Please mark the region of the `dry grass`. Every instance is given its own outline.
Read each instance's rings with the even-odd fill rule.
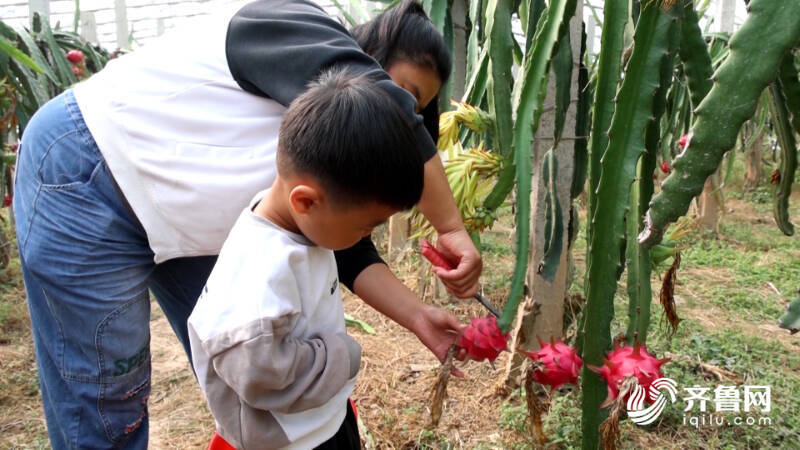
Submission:
[[[379,314],[363,306],[359,300],[351,297],[346,300],[346,310],[376,327],[376,335],[353,332],[363,348],[361,371],[354,396],[361,418],[379,448],[416,448],[423,444],[434,444],[441,438],[457,447],[472,448],[479,444],[498,445],[508,438],[498,431],[497,414],[501,399],[493,395],[495,390],[494,381],[500,377],[507,353],[498,359],[494,369],[488,364],[471,363],[459,364],[466,375],[464,379],[451,378],[448,388],[448,396],[440,424],[435,430],[431,430],[429,405],[440,364],[415,336],[392,322],[382,319]]]
[[[40,405],[36,366],[34,355],[25,299],[18,263],[13,263],[0,276],[3,280],[4,291],[0,297],[0,448],[29,448],[46,443],[46,437],[43,412]]]

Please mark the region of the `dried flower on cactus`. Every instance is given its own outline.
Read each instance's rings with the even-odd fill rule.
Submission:
[[[770,178],[770,184],[777,185],[779,185],[781,180],[781,174],[779,169],[776,169],[771,173]]]

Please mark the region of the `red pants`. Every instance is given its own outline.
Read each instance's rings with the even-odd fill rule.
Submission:
[[[215,432],[209,445],[207,450],[237,450],[232,446],[226,441],[216,432]],[[357,422],[358,415],[356,407],[354,403],[350,397],[349,401]]]

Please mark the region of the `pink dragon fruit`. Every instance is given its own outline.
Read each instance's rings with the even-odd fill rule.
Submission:
[[[539,341],[541,348],[535,352],[525,352],[530,358],[537,362],[542,363],[535,367],[532,375],[534,380],[543,385],[551,386],[553,390],[565,384],[576,383],[581,368],[584,363],[573,347],[567,345],[561,340],[554,342],[552,338],[550,342],[546,343]]]
[[[495,360],[500,352],[507,349],[507,341],[510,335],[508,332],[504,334],[498,329],[497,320],[494,316],[483,317],[473,318],[470,324],[464,331],[457,343],[458,346],[464,348],[470,358],[477,361],[481,361],[487,358],[490,362]]]
[[[654,380],[662,377],[661,366],[670,359],[656,359],[652,354],[648,353],[645,345],[637,343],[633,346],[616,347],[613,351],[609,352],[607,358],[603,358],[604,364],[600,367],[589,366],[590,369],[598,373],[608,383],[608,390],[609,400],[615,400],[619,394],[619,387],[626,377],[633,376],[637,378],[639,385],[647,391]]]

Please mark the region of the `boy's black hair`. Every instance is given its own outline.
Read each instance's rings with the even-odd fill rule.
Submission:
[[[423,188],[424,164],[415,135],[401,107],[371,79],[363,76],[352,77],[342,70],[332,69],[324,73],[300,96],[291,103],[280,125],[277,162],[279,174],[303,173],[318,180],[337,205],[345,207],[360,203],[375,202],[405,210],[419,202]]]
[[[393,63],[400,61],[408,61],[435,71],[443,85],[448,81],[452,68],[451,55],[442,35],[428,18],[422,6],[414,0],[403,0],[400,4],[365,23],[354,27],[349,32],[365,52],[371,56],[385,69],[389,69]],[[438,138],[438,95],[421,111],[426,128],[435,142]]]

